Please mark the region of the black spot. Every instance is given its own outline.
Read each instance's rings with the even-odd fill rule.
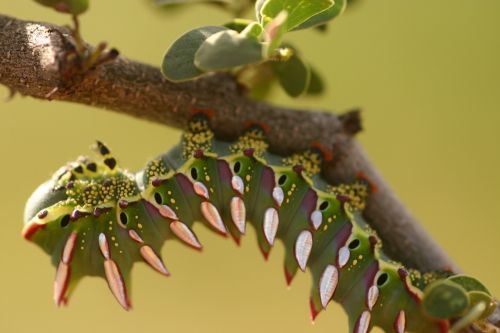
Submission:
[[[124,225],[126,225],[128,222],[128,218],[126,214],[127,213],[121,212],[119,218],[120,218],[120,222]]]
[[[107,158],[104,160],[104,164],[106,165],[112,170],[114,169],[117,163],[115,159],[116,158]]]
[[[161,204],[163,203],[163,199],[162,196],[159,192],[155,192],[154,197],[155,200],[157,204]]]
[[[239,173],[241,170],[241,162],[239,161],[237,161],[234,165],[233,169],[235,173]]]
[[[197,169],[193,167],[192,169],[191,167],[191,177],[195,180],[197,180],[198,176],[198,172]]]
[[[359,247],[360,246],[360,242],[359,239],[353,239],[348,245],[349,249],[353,250]]]
[[[81,174],[82,172],[83,174],[83,169],[81,165],[77,166],[75,169],[74,167],[74,171]]]
[[[90,171],[95,172],[97,171],[97,165],[93,162],[88,164],[87,164],[86,168]]]
[[[102,155],[106,155],[110,153],[110,151],[103,143],[99,142],[98,143],[100,151],[101,156]]]
[[[382,286],[383,285],[387,282],[389,277],[387,273],[383,272],[385,273],[380,274],[378,278],[377,277],[377,282],[376,282],[378,286]]]
[[[64,216],[63,216],[60,222],[61,227],[64,228],[69,225],[70,219],[70,215],[68,214]]]
[[[284,185],[286,183],[287,179],[287,175],[281,175],[279,179],[278,180],[278,184],[280,185]]]
[[[320,204],[319,208],[321,208],[319,209],[323,211],[327,209],[329,205],[329,202],[328,201],[324,201]]]

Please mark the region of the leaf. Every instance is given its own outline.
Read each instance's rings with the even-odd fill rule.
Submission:
[[[485,293],[489,295],[491,295],[491,294],[487,288],[478,280],[472,277],[465,275],[459,274],[461,275],[455,275],[448,278],[447,280],[451,281],[460,285],[467,291],[480,291]]]
[[[302,95],[307,89],[310,83],[311,73],[309,68],[300,57],[294,54],[287,61],[277,62],[273,62],[273,69],[281,85],[288,95],[295,97]]]
[[[263,32],[263,27],[257,22],[253,22],[249,24],[248,24],[243,31],[241,31],[240,35],[248,37],[252,37],[256,39],[259,39]]]
[[[324,91],[324,84],[323,80],[319,74],[314,68],[310,67],[311,76],[309,85],[306,92],[307,95],[319,95],[323,93]]]
[[[260,11],[261,15],[261,20],[264,26],[282,11],[286,11],[288,13],[287,28],[287,32],[294,29],[302,24],[312,17],[332,7],[334,3],[333,0],[267,0],[262,6]]]
[[[482,302],[485,304],[486,308],[482,314],[481,315],[479,319],[485,319],[491,315],[495,310],[496,308],[496,304],[492,297],[488,294],[484,292],[478,291],[472,291],[468,293],[470,301],[470,308],[474,307],[478,303]]]
[[[432,317],[438,319],[447,319],[460,316],[469,306],[469,298],[465,289],[459,285],[448,280],[440,280],[430,285],[424,290],[423,303],[423,307],[427,314]]]
[[[335,0],[334,5],[328,9],[318,14],[311,17],[306,21],[299,25],[293,30],[299,30],[306,29],[312,27],[319,27],[325,24],[339,15],[345,10],[347,4],[347,0]]]
[[[34,0],[38,3],[48,7],[51,7],[57,11],[64,13],[72,14],[77,15],[84,13],[88,9],[89,5],[89,0]]]
[[[263,60],[262,51],[262,45],[255,38],[239,34],[231,29],[225,31],[221,31],[212,35],[204,41],[196,53],[194,61],[195,65],[200,69],[205,71],[222,70],[229,69],[240,66],[259,62]]]
[[[233,20],[225,24],[224,23],[224,27],[238,32],[239,33],[243,31],[248,25],[254,22],[253,20],[237,18]]]
[[[283,36],[286,31],[286,24],[288,15],[286,11],[283,11],[278,14],[278,16],[266,26],[265,31],[265,41],[268,43],[266,47],[267,49],[266,53],[268,57],[272,56],[272,55],[280,45],[282,41]]]
[[[163,58],[162,67],[162,72],[170,81],[180,81],[192,79],[203,74],[203,72],[194,65],[195,54],[206,39],[213,35],[227,30],[227,28],[218,26],[206,26],[192,30],[186,33],[174,42],[170,47]]]

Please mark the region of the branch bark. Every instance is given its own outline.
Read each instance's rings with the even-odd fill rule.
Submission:
[[[122,57],[83,73],[71,71],[72,65],[67,56],[73,49],[69,31],[65,28],[45,23],[29,22],[6,16],[0,14],[0,83],[21,94],[41,99],[61,100],[94,106],[182,129],[186,126],[193,109],[210,109],[214,111],[212,122],[214,132],[220,138],[233,139],[241,133],[247,122],[257,120],[270,126],[271,130],[268,137],[270,148],[276,154],[285,155],[305,149],[313,142],[318,142],[334,151],[335,159],[324,166],[324,177],[334,183],[353,181],[360,171],[377,186],[377,191],[370,196],[365,215],[384,242],[384,252],[407,265],[424,271],[448,269],[460,270],[423,229],[395,195],[371,163],[358,142],[352,137],[361,127],[359,112],[354,111],[338,116],[332,113],[308,110],[293,110],[248,99],[231,76],[224,74],[209,75],[197,80],[183,83],[173,83],[166,80],[158,68]],[[499,312],[491,317],[492,322],[499,326]]]

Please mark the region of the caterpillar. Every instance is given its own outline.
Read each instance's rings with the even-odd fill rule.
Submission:
[[[383,253],[381,241],[362,216],[367,197],[377,188],[364,176],[348,184],[330,184],[320,175],[323,162],[332,159],[331,152],[316,144],[302,152],[283,157],[268,152],[266,138],[269,129],[264,125],[256,123],[249,125],[245,133],[232,143],[216,139],[210,127],[210,112],[199,111],[194,114],[178,145],[149,162],[143,170],[135,174],[121,168],[107,146],[99,141],[93,146],[98,158],[81,157],[65,165],[33,193],[26,205],[22,235],[48,253],[56,270],[53,295],[56,306],[66,303],[83,276],[99,276],[105,278],[112,293],[120,305],[127,311],[131,305],[129,296],[130,274],[134,262],[144,261],[161,274],[171,275],[160,256],[162,246],[166,240],[177,240],[195,249],[201,249],[202,245],[192,227],[196,220],[222,236],[231,236],[237,243],[245,233],[248,224],[255,228],[259,248],[266,259],[277,239],[283,243],[285,250],[284,267],[287,284],[291,283],[297,272],[309,270],[312,276],[310,300],[312,320],[333,301],[340,303],[347,314],[351,333],[366,333],[376,326],[388,332],[422,332],[426,333],[456,331],[471,323],[481,323],[496,307],[495,301],[486,287],[474,278],[449,272],[423,272],[406,268]]]

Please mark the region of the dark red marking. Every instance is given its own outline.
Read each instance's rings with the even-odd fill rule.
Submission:
[[[72,181],[68,182],[66,185],[66,189],[72,189],[74,186],[74,182]]]
[[[359,179],[367,183],[368,186],[371,193],[376,193],[378,190],[378,188],[376,184],[362,171],[358,171],[357,175],[355,176]]]
[[[151,181],[153,182],[151,182],[154,187],[157,187],[161,185],[163,181],[163,180],[156,178]]]
[[[295,172],[299,175],[301,175],[303,170],[304,170],[304,167],[302,165],[298,164],[297,164],[293,166],[292,169]]]
[[[78,219],[83,217],[89,215],[89,213],[83,212],[76,209],[74,210],[73,210],[70,216],[70,219],[73,221],[79,220]]]
[[[208,119],[212,118],[215,114],[215,111],[212,109],[193,108],[192,107],[191,112],[194,116],[197,115],[205,115]]]
[[[61,289],[61,293],[59,298],[57,301],[57,305],[60,306],[61,304],[66,305],[67,303],[67,298],[65,294],[66,294],[70,279],[71,279],[71,267],[68,267],[68,271],[67,276]]]
[[[246,121],[244,124],[245,129],[250,130],[254,128],[256,128],[262,130],[264,134],[268,134],[270,131],[270,126],[264,123],[256,121]]]
[[[204,153],[202,149],[197,149],[193,154],[194,157],[198,159],[200,159],[204,157]]]
[[[286,267],[284,267],[284,272],[287,285],[288,286],[290,286],[294,278],[294,276],[287,271]]]
[[[37,216],[40,220],[41,219],[45,218],[48,214],[48,211],[46,210],[41,211],[40,214],[39,212]]]
[[[259,248],[266,262],[268,260],[269,256],[269,252],[267,252],[259,246]]]
[[[254,156],[254,152],[255,152],[254,148],[246,148],[243,153],[244,153],[244,155],[248,157],[252,157]]]
[[[120,200],[119,200],[118,204],[121,209],[124,209],[128,207],[129,206],[129,202],[126,200],[122,199]]]
[[[99,217],[103,214],[111,210],[111,208],[107,207],[103,208],[97,207],[95,207],[93,213],[93,214],[95,217]]]
[[[409,275],[408,271],[407,270],[403,268],[399,268],[398,271],[398,273],[405,287],[405,288],[410,295],[417,303],[418,304],[420,304],[422,301],[421,297],[412,290],[407,278]]]
[[[321,154],[324,161],[329,161],[333,160],[333,152],[325,147],[325,146],[318,142],[313,142],[311,146],[315,149],[317,149],[320,153]]]
[[[317,316],[318,315],[320,311],[316,310],[313,299],[311,297],[309,300],[310,310],[311,318],[313,322]]]
[[[447,333],[449,331],[450,325],[449,321],[445,320],[439,320],[437,323],[438,326],[441,333]]]
[[[336,198],[339,202],[344,203],[348,202],[351,199],[348,196],[340,194],[339,193],[336,197]]]
[[[379,242],[379,241],[378,237],[374,235],[370,235],[368,239],[373,250],[375,247]]]
[[[22,235],[25,239],[30,240],[31,240],[31,238],[38,230],[43,229],[46,227],[46,224],[38,224],[34,222],[31,222],[23,231]]]
[[[231,236],[235,242],[237,246],[240,246],[241,244],[241,238],[239,236],[235,235],[234,236],[231,232],[230,234]]]

